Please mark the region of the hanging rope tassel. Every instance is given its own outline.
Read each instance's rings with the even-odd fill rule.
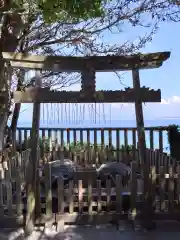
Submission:
[[[42,112],[43,117],[43,121],[42,119],[43,125],[45,123],[45,119],[44,114],[45,114],[44,107],[44,103],[42,103],[42,110],[43,114]]]
[[[103,106],[103,116],[104,122],[106,125],[106,119],[104,107],[104,103]]]
[[[97,110],[96,106],[96,102],[94,105],[94,114],[95,112],[94,117],[94,123],[96,124],[97,111],[95,110]]]
[[[91,105],[89,103],[88,105],[89,117],[92,124],[92,112]]]
[[[49,124],[49,104],[46,104],[47,114],[47,124]]]
[[[85,115],[86,109],[85,108],[85,104],[83,104],[83,112],[82,117],[82,121],[83,123],[85,119]]]
[[[110,125],[111,123],[111,107],[112,107],[110,103]]]
[[[63,102],[61,105],[61,122],[63,122]]]
[[[60,122],[60,111],[59,110],[60,106],[57,102],[57,109],[58,121],[58,125]]]
[[[67,104],[65,102],[65,123],[67,123]]]
[[[69,102],[68,109],[68,114],[69,116],[68,115],[69,119],[69,124],[71,124],[71,104]]]
[[[99,112],[98,110],[99,114],[99,125],[101,122],[101,103],[98,104],[99,110],[98,108]]]
[[[74,118],[74,102],[72,106],[73,107],[72,110],[72,124],[74,124],[75,123]]]

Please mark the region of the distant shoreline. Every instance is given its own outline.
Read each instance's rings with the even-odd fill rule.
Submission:
[[[89,128],[104,127],[136,127],[136,120],[126,120],[122,119],[124,120],[108,120],[105,122],[98,122],[98,120],[97,119],[96,123],[91,121],[75,122],[70,123],[63,121],[60,122],[56,121],[50,121],[46,122],[41,120],[40,123],[40,127],[45,128],[74,128],[78,127],[85,128],[91,127]],[[180,119],[164,119],[160,120],[144,120],[145,127],[155,127],[172,125],[173,124],[180,125]],[[25,127],[30,127],[32,126],[32,122],[30,121],[19,121],[18,123],[18,127],[22,128]]]

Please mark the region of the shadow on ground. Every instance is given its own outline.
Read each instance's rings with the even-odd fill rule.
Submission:
[[[1,232],[0,237],[1,240],[20,240],[24,239],[35,240],[71,240],[69,239],[76,240],[90,240],[94,239],[103,240],[108,240],[113,238],[113,240],[119,240],[122,236],[124,240],[133,240],[131,239],[140,240],[169,240],[169,239],[174,240],[180,240],[180,224],[176,222],[171,222],[165,221],[167,222],[158,222],[156,231],[146,232],[142,230],[134,232],[130,226],[125,226],[125,229],[118,230],[113,226],[108,225],[99,227],[98,226],[94,227],[88,226],[84,227],[66,226],[64,232],[60,232],[58,233],[54,230],[47,229],[44,231],[40,230],[38,231],[34,231],[31,236],[25,238],[22,234],[22,230],[20,229],[16,231],[12,229],[10,230],[0,229]]]

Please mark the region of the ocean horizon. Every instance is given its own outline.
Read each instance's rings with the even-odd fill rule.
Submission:
[[[136,127],[136,120],[122,119],[118,120],[110,120],[98,122],[97,120],[96,122],[90,121],[83,121],[71,122],[71,123],[64,121],[59,122],[55,121],[50,121],[46,122],[42,120],[40,120],[40,127],[43,128],[88,128],[111,127],[120,127],[125,128],[132,127]],[[175,124],[176,125],[180,125],[180,118],[174,119],[162,119],[148,120],[144,120],[144,123],[145,127],[153,127],[166,126]],[[18,121],[18,127],[22,128],[24,127],[31,128],[32,126],[32,121]]]

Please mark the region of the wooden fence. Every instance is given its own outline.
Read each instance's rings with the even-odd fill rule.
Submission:
[[[96,168],[100,167],[100,165],[105,163],[108,161],[121,161],[129,165],[133,162],[137,162],[139,169],[141,165],[139,155],[140,157],[139,149],[135,149],[134,154],[125,153],[119,150],[119,156],[120,156],[119,160],[112,154],[114,153],[104,150],[86,149],[76,152],[71,150],[64,152],[64,149],[60,148],[54,149],[46,154],[41,155],[41,150],[39,147],[39,168],[42,168],[43,165],[53,160],[61,159],[62,160],[67,158],[73,161],[81,170],[83,169],[95,167]],[[180,162],[175,159],[171,158],[168,154],[160,152],[159,150],[146,149],[146,154],[149,171],[151,166],[155,166],[158,174],[160,172],[160,168],[162,165],[167,173],[170,165],[176,167],[180,165]],[[19,153],[17,152],[15,156],[11,158],[11,163],[9,167],[12,175],[13,171],[10,169],[18,168],[20,169],[22,176],[26,177],[27,167],[31,158],[31,148],[26,150]],[[7,160],[3,164],[7,165]],[[139,171],[140,173],[140,168]]]
[[[41,151],[40,153],[42,161],[46,162],[46,161],[59,159],[63,158],[69,158],[78,163],[82,164],[84,160],[84,165],[91,164],[100,164],[104,162],[108,159],[119,161],[127,160],[126,148],[131,144],[131,160],[139,160],[137,133],[136,128],[95,128],[97,129],[90,128],[84,129],[80,128],[58,129],[50,129],[40,128],[40,137],[45,140],[41,142]],[[152,150],[157,149],[159,153],[167,152],[167,127],[155,128],[145,128],[147,148]],[[16,136],[18,145],[17,146],[18,152],[22,152],[30,147],[30,143],[29,139],[31,132],[31,128],[18,128]],[[26,157],[26,153],[25,151],[25,159]]]
[[[116,176],[116,186],[111,186],[111,182],[107,180],[105,189],[101,185],[101,181],[97,179],[93,172],[88,171],[76,173],[80,175],[66,185],[65,186],[61,177],[58,181],[57,191],[53,191],[51,187],[51,164],[45,163],[45,176],[43,177],[39,174],[41,183],[44,182],[44,189],[41,184],[38,186],[40,195],[37,202],[39,211],[38,223],[50,222],[53,223],[58,221],[69,222],[78,224],[91,223],[106,223],[112,220],[112,218],[124,219],[128,219],[128,214],[124,212],[124,204],[127,200],[127,195],[129,195],[130,207],[129,216],[134,219],[141,217],[141,207],[144,197],[143,180],[137,180],[137,162],[131,162],[131,179],[127,188],[123,188],[121,176]],[[161,165],[164,161],[158,161],[158,165],[153,156],[157,156],[157,154],[152,154],[152,150],[146,150],[149,155],[149,193],[153,202],[152,219],[176,219],[180,220],[180,168],[172,159],[166,160],[167,165]],[[1,209],[0,213],[10,219],[15,216],[21,216],[24,211],[29,205],[24,189],[25,179],[25,174],[22,169],[25,165],[22,159],[9,156],[1,165],[0,171],[1,175],[0,182],[0,203]],[[165,159],[170,157],[159,153],[159,158]],[[85,180],[88,181],[88,187],[86,187]]]
[[[114,146],[115,151],[120,151],[122,144],[126,147],[131,144],[135,148],[137,148],[138,139],[137,136],[137,128],[67,128],[54,128],[48,129],[44,128],[40,128],[40,136],[43,138],[48,138],[51,149],[54,141],[62,146],[65,145],[69,145],[72,143],[82,145],[85,143],[89,144],[94,144],[94,146],[98,146],[103,147],[107,145],[110,146]],[[154,149],[159,149],[160,152],[167,151],[168,144],[167,143],[167,127],[146,127],[145,130],[146,136],[146,140],[147,148]],[[17,141],[19,144],[19,148],[23,147],[23,151],[24,150],[29,147],[28,144],[28,139],[31,133],[31,128],[18,128],[16,136]]]

